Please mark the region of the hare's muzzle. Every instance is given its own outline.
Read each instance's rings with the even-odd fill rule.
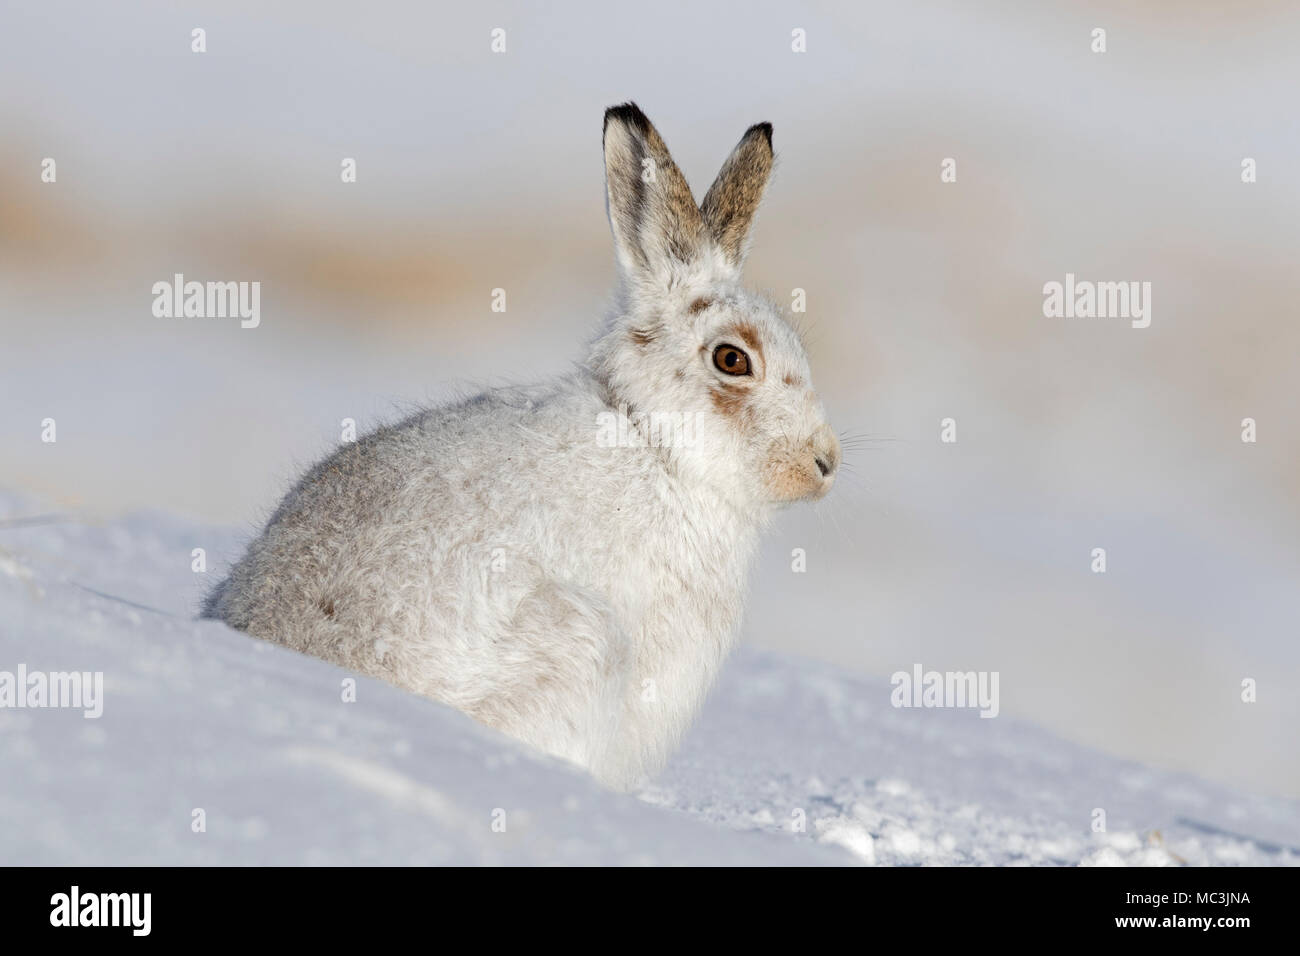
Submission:
[[[773,446],[766,474],[766,482],[773,501],[788,503],[803,500],[815,500],[824,496],[833,485],[841,460],[841,452],[838,440],[828,426],[822,424],[810,438],[793,446],[786,441],[780,441]]]

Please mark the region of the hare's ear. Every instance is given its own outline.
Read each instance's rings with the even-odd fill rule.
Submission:
[[[707,234],[690,188],[653,125],[635,104],[629,103],[606,110],[604,121],[604,151],[607,185],[607,208],[620,265],[627,277],[639,280],[670,281],[676,265],[690,263],[696,257]]]
[[[750,228],[761,199],[773,165],[772,128],[771,123],[761,123],[750,127],[725,162],[703,201],[701,210],[704,221],[713,238],[729,262],[738,269],[742,264],[747,251]]]

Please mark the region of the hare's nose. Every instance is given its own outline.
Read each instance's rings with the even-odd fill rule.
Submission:
[[[822,425],[814,437],[814,450],[815,462],[820,474],[824,479],[832,476],[837,468],[841,457],[839,441],[828,426]]]

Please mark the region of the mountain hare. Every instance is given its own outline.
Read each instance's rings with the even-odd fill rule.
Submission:
[[[204,604],[204,616],[438,700],[552,754],[577,762],[611,787],[629,789],[662,766],[692,718],[738,634],[748,569],[762,527],[780,504],[823,496],[833,483],[841,453],[815,393],[802,343],[774,305],[742,290],[738,283],[751,225],[773,163],[770,124],[752,125],[731,154],[699,207],[655,127],[631,103],[606,110],[603,130],[608,209],[621,281],[613,313],[577,372],[546,385],[492,390],[464,402],[424,411],[345,446],[311,469],[285,497],[262,533]]]

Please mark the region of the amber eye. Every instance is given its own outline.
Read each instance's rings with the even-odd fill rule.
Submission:
[[[713,358],[715,366],[724,373],[738,376],[751,374],[751,370],[749,357],[745,352],[731,345],[723,344],[714,349]]]

